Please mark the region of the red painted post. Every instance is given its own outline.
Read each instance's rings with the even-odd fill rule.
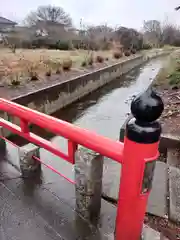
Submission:
[[[68,152],[69,162],[72,162],[70,163],[75,164],[75,153],[78,147],[78,145],[70,140],[68,140]]]
[[[21,119],[20,122],[21,131],[24,133],[28,133],[29,131],[28,121],[27,121],[23,119]]]
[[[158,145],[161,132],[161,125],[156,121],[160,116],[164,107],[161,98],[154,93],[151,88],[143,94],[137,97],[131,104],[131,110],[134,118],[129,121],[126,128],[126,135],[124,143],[123,161],[120,186],[118,205],[116,225],[116,240],[140,240],[147,203],[152,183],[153,174],[157,157],[158,157]]]

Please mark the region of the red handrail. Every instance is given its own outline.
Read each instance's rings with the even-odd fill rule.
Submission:
[[[66,160],[73,163],[75,162],[71,159],[73,154],[70,152],[71,157],[63,153],[59,150],[51,142],[44,139],[30,132],[28,128],[28,123],[34,124],[44,129],[48,130],[57,135],[59,135],[69,140],[73,143],[77,145],[79,144],[87,148],[99,153],[104,156],[111,158],[120,163],[124,162],[122,156],[123,152],[123,144],[118,141],[115,141],[105,137],[99,135],[90,131],[80,128],[69,123],[44,114],[28,108],[7,100],[0,98],[0,110],[8,113],[21,119],[20,127],[1,118],[0,119],[0,125],[19,135],[23,137],[29,141],[34,143],[61,157]]]
[[[21,136],[31,142],[42,147],[69,162],[74,164],[75,160],[74,159],[75,153],[78,145],[81,145],[116,161],[123,164],[121,175],[118,203],[116,226],[116,240],[138,240],[140,237],[148,198],[150,190],[151,183],[145,193],[143,183],[147,183],[146,169],[148,161],[156,161],[158,149],[158,141],[150,143],[132,140],[126,136],[125,139],[124,144],[107,138],[87,130],[78,127],[66,122],[44,114],[4,99],[0,99],[0,111],[4,111],[20,119],[20,126],[12,123],[0,117],[0,125]],[[31,123],[36,125],[53,133],[62,136],[68,140],[68,155],[62,152],[54,145],[49,141],[29,131],[29,125]],[[35,157],[36,161],[40,161],[52,170],[58,173],[54,168],[44,163],[39,159]],[[69,179],[66,179],[72,183],[75,183]]]

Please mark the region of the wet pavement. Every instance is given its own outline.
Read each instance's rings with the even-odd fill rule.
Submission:
[[[75,240],[75,239],[80,240],[90,239],[95,240],[108,239],[108,235],[114,231],[114,225],[116,210],[116,208],[103,200],[102,201],[102,212],[100,220],[98,223],[98,229],[92,224],[90,224],[83,219],[74,211],[75,201],[75,195],[74,186],[72,185],[62,178],[54,174],[54,180],[48,178],[50,169],[42,168],[42,173],[31,179],[22,179],[20,172],[12,166],[1,153],[0,170],[0,218],[1,216],[0,225],[0,239],[3,240],[25,240],[39,239],[48,240],[52,239]]]
[[[75,189],[73,185],[54,173],[50,174],[50,170],[42,166],[42,171],[38,173],[35,177],[26,179],[22,178],[20,171],[13,166],[7,157],[6,153],[1,151],[0,162],[0,193],[0,240],[33,240],[31,239],[47,240],[114,240],[114,232],[117,207],[107,202],[102,199],[100,219],[91,223],[88,222],[81,218],[75,211]],[[158,232],[144,225],[142,236],[142,240],[169,240]],[[16,154],[14,146],[8,144],[7,148]],[[54,178],[48,178],[51,174]]]

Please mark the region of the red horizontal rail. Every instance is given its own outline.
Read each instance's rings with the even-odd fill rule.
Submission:
[[[33,143],[40,146],[74,164],[74,154],[79,144],[85,147],[117,161],[118,162],[123,164],[121,175],[116,224],[116,240],[136,240],[140,238],[147,203],[150,189],[147,189],[148,192],[144,193],[142,188],[146,179],[146,170],[145,172],[147,162],[154,161],[157,159],[158,142],[148,143],[140,143],[126,137],[124,144],[98,135],[92,132],[75,126],[71,124],[28,108],[0,98],[0,110],[8,113],[19,118],[20,120],[20,127],[4,119],[0,118],[0,125],[21,136]],[[29,131],[29,123],[34,124],[55,134],[68,139],[68,155],[63,153],[49,141],[44,139]],[[72,183],[75,183],[56,171],[57,170],[43,162],[41,163],[65,178]],[[41,161],[41,159],[34,157],[37,161]],[[150,174],[154,174],[152,170]],[[151,133],[149,137],[151,138]]]
[[[72,162],[71,158],[56,148],[51,142],[44,139],[28,131],[24,124],[30,123],[34,124],[55,134],[63,137],[71,141],[76,144],[79,144],[87,148],[99,153],[104,156],[108,157],[120,163],[124,162],[122,156],[123,152],[123,144],[118,141],[115,141],[92,132],[84,129],[82,129],[69,123],[55,118],[28,108],[7,100],[0,98],[0,110],[8,113],[19,118],[22,120],[21,127],[20,127],[1,118],[0,119],[0,125],[19,135],[23,137],[29,141],[34,143],[61,157],[67,161]]]
[[[34,159],[38,161],[45,166],[51,170],[65,179],[66,179],[69,183],[74,184],[76,183],[72,180],[68,178],[63,174],[58,171],[50,165],[45,163],[39,158],[35,156],[33,156]]]
[[[29,142],[33,142],[33,143],[42,147],[56,155],[64,159],[69,162],[71,162],[68,155],[67,155],[63,153],[59,150],[58,151],[57,146],[55,146],[49,141],[42,138],[37,135],[30,132],[25,132],[27,133],[22,132],[21,128],[18,126],[1,118],[0,119],[0,125],[4,127],[14,133],[19,135],[19,136],[23,137],[29,141]]]
[[[35,156],[33,156],[34,159],[38,161],[46,167],[50,169],[51,170],[65,179],[70,183],[72,184],[76,184],[74,183],[76,182],[67,177],[63,174],[58,171],[50,165],[45,163],[46,162],[44,162],[39,158]],[[15,147],[19,148],[19,146],[13,142],[2,136],[0,136],[0,138],[7,142]]]

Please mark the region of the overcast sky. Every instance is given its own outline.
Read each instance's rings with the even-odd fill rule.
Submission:
[[[117,25],[121,25],[140,29],[144,20],[156,19],[162,21],[168,16],[169,20],[180,25],[180,11],[175,13],[174,8],[180,4],[180,0],[118,0],[56,0],[27,0],[29,1],[21,0],[5,0],[1,6],[0,11],[0,15],[11,19],[17,21],[22,21],[28,12],[36,9],[39,5],[43,5],[50,4],[63,7],[65,11],[69,13],[73,19],[75,25],[78,27],[81,17],[85,23],[90,24],[99,24],[106,23],[113,26]]]

